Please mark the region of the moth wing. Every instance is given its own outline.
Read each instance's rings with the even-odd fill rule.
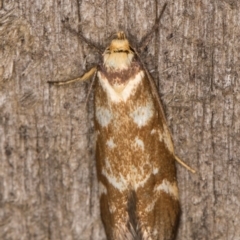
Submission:
[[[163,123],[164,126],[168,133],[169,138],[169,142],[170,140],[172,146],[174,146],[173,143],[172,136],[168,126],[167,122],[163,108],[159,94],[155,82],[148,71],[145,65],[142,61],[139,54],[135,49],[131,47],[131,50],[135,53],[139,60],[142,65],[143,68],[149,82],[151,87],[152,94],[156,101],[157,101],[159,113],[162,119]],[[184,162],[177,156],[176,156],[174,151],[174,147],[172,147],[172,153],[176,161],[193,173],[197,172],[196,171]]]
[[[172,136],[168,126],[164,111],[159,94],[157,88],[156,84],[154,80],[151,76],[145,65],[141,59],[140,55],[139,54],[135,49],[131,47],[132,51],[135,53],[139,60],[142,65],[143,68],[150,85],[152,93],[152,94],[158,105],[158,107],[159,113],[163,121],[163,124],[167,130],[169,134],[171,142],[173,143],[172,138]],[[174,152],[173,153],[174,155]]]

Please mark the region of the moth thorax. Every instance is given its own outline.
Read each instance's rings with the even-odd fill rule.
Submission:
[[[117,38],[112,40],[110,45],[105,51],[103,55],[105,67],[110,70],[119,70],[128,69],[131,63],[134,56],[133,52],[130,48],[129,42],[125,37],[124,33],[123,32],[119,32],[118,34],[117,32]]]

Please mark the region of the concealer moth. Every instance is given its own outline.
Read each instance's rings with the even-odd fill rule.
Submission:
[[[180,208],[176,173],[175,160],[181,161],[175,154],[172,139],[154,81],[141,60],[138,51],[131,47],[128,40],[123,32],[118,32],[116,38],[112,40],[110,44],[103,53],[102,62],[79,78],[62,82],[48,82],[60,85],[87,80],[93,76],[94,86],[94,108],[95,112],[94,119],[96,138],[96,161],[99,189],[101,216],[108,240],[142,239],[147,240],[170,240],[174,238],[178,221]],[[144,39],[142,46],[148,42],[150,37],[150,33]],[[158,19],[158,23],[165,8],[165,4]],[[85,42],[90,43],[81,34]],[[157,28],[154,26],[152,32]]]

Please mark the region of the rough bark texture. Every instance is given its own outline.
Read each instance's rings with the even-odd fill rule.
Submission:
[[[72,27],[83,32],[85,36],[105,47],[110,41],[109,36],[121,28],[134,43],[138,42],[153,24],[164,2],[160,0],[105,1],[101,0],[51,0],[45,1],[15,0],[0,0],[0,189],[0,239],[7,240],[14,239],[41,239],[68,240],[72,239],[95,240],[105,239],[103,228],[100,220],[94,157],[93,111],[91,98],[85,108],[85,101],[90,83],[77,83],[60,87],[49,86],[46,81],[55,80],[64,80],[79,76],[99,59],[96,52],[63,27],[62,20],[68,20]],[[146,50],[143,59],[158,83],[161,96],[178,155],[198,171],[195,175],[178,165],[178,179],[181,197],[182,213],[177,240],[219,239],[236,240],[240,239],[239,217],[240,193],[238,185],[240,180],[240,149],[238,145],[240,141],[240,85],[239,81],[240,67],[240,2],[236,0],[173,0],[168,2],[166,11],[162,19],[160,28]]]

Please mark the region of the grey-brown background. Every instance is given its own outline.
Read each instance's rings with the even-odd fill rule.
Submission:
[[[49,86],[46,81],[57,80],[64,80],[79,76],[100,59],[94,49],[90,48],[77,37],[63,28],[62,20],[68,20],[72,27],[83,32],[86,37],[99,44],[105,46],[109,43],[111,34],[120,29],[125,31],[132,41],[138,41],[151,28],[165,1],[159,0],[111,0],[0,0],[0,194],[0,239],[6,240],[31,239],[38,240],[105,239],[99,213],[94,157],[94,147],[92,95],[85,109],[85,102],[90,83],[77,83],[61,87]],[[161,22],[160,31],[156,34],[146,50],[143,60],[159,85],[159,90],[173,137],[177,154],[198,171],[194,176],[178,164],[178,179],[181,197],[182,213],[178,236],[177,240],[240,240],[239,200],[240,196],[239,184],[240,132],[240,88],[239,84],[240,64],[240,2],[236,0],[173,0],[169,2]]]

